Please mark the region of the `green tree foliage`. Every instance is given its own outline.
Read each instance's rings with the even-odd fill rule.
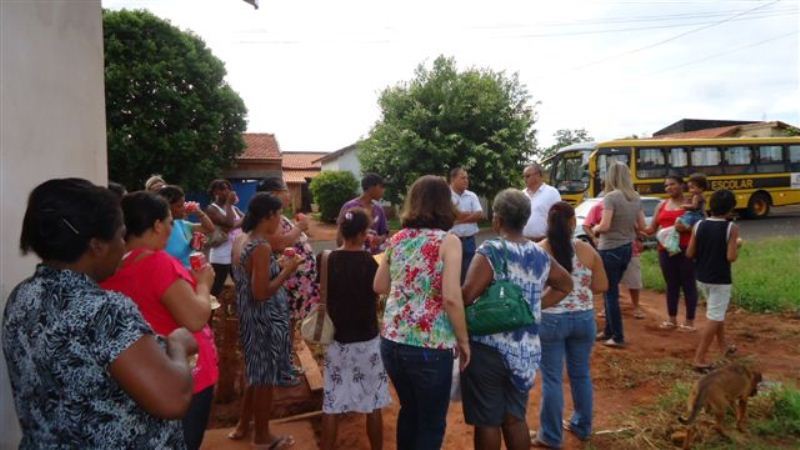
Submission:
[[[359,157],[365,172],[375,172],[383,176],[387,182],[386,198],[396,203],[416,177],[427,174],[446,174],[452,168],[459,166],[466,168],[470,172],[471,189],[489,197],[509,186],[521,184],[521,172],[535,147],[534,112],[525,86],[520,83],[516,74],[510,76],[486,69],[474,68],[458,72],[455,59],[439,56],[430,69],[421,64],[416,70],[414,79],[385,89],[378,98],[383,116],[372,129],[368,138],[359,144]]]
[[[343,204],[357,195],[358,182],[351,172],[347,171],[324,171],[311,180],[310,189],[315,201],[319,206],[322,220],[331,223],[335,222]]]
[[[200,38],[189,32],[184,32],[148,12],[123,10],[103,12],[104,30],[106,106],[109,178],[125,184],[129,190],[141,189],[145,180],[153,173],[161,173],[168,182],[181,185],[188,190],[204,189],[210,180],[219,176],[222,170],[230,166],[245,146],[241,135],[245,128],[246,107],[240,97],[224,80],[226,73],[223,63],[213,55]]]
[[[585,129],[581,128],[582,129],[559,129],[552,135],[556,140],[554,144],[548,147],[537,149],[535,156],[538,161],[543,161],[556,153],[560,149],[573,144],[584,142],[589,142],[594,140]]]

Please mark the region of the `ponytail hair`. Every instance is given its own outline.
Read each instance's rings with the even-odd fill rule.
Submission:
[[[549,211],[547,221],[547,240],[554,258],[557,262],[569,272],[572,273],[573,269],[573,258],[575,250],[572,243],[573,237],[573,232],[569,222],[575,216],[575,212],[571,205],[562,201],[554,204]]]
[[[370,221],[365,210],[361,208],[354,208],[347,211],[344,215],[339,227],[342,237],[346,240],[351,240],[367,230],[370,224]]]
[[[270,217],[274,214],[279,214],[282,209],[282,204],[281,200],[271,194],[264,192],[260,192],[255,194],[250,201],[247,212],[242,222],[241,229],[245,232],[249,232],[256,228],[263,219]]]

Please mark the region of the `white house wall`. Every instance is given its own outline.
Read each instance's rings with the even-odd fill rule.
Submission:
[[[357,150],[351,150],[346,152],[345,152],[333,160],[322,163],[322,171],[340,170],[351,171],[357,180],[361,180],[361,166],[357,156]]]
[[[4,308],[10,289],[32,273],[36,260],[31,257],[21,257],[18,248],[20,229],[28,194],[38,184],[47,179],[57,177],[83,177],[100,184],[107,183],[107,168],[104,99],[102,17],[100,0],[65,1],[61,0],[4,1],[0,2],[0,211],[0,312]],[[0,359],[0,449],[17,448],[20,435],[4,357]]]

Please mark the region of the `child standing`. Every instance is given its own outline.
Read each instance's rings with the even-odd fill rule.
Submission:
[[[707,314],[708,324],[703,331],[700,343],[696,351],[693,364],[696,371],[707,372],[712,366],[706,360],[707,351],[716,337],[720,351],[728,356],[736,352],[735,345],[727,346],[724,333],[724,324],[725,314],[730,300],[732,286],[731,265],[737,258],[740,244],[738,226],[728,220],[736,205],[735,195],[730,190],[718,190],[713,193],[710,200],[711,217],[695,224],[687,251],[687,257],[695,259],[697,280],[707,299]]]
[[[367,413],[367,433],[372,450],[382,448],[382,416],[381,409],[389,404],[388,377],[381,360],[376,307],[378,299],[373,289],[373,281],[378,265],[372,256],[363,249],[371,221],[363,209],[357,208],[344,212],[339,227],[339,232],[345,242],[342,247],[328,254],[326,265],[321,260],[319,266],[327,269],[327,311],[334,325],[334,341],[327,347],[324,365],[324,389],[322,431],[322,450],[335,448],[338,415],[350,412]]]
[[[705,218],[705,199],[703,194],[707,187],[707,179],[705,175],[697,172],[689,177],[687,182],[688,190],[691,195],[689,201],[681,206],[687,212],[676,221],[684,226],[685,230],[689,230],[697,223]]]

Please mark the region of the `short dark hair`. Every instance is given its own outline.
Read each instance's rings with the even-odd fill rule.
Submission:
[[[404,209],[401,218],[403,227],[412,228],[427,228],[449,230],[453,226],[456,216],[456,211],[452,201],[450,188],[443,178],[432,175],[426,175],[417,179],[408,190],[405,201]]]
[[[282,201],[275,196],[266,192],[259,192],[254,195],[250,201],[247,212],[243,220],[241,228],[245,232],[251,232],[262,220],[282,211]]]
[[[231,188],[232,190],[232,186],[229,180],[223,179],[214,179],[209,185],[208,193],[213,196],[215,192],[220,189]]]
[[[453,168],[449,171],[448,178],[448,179],[451,183],[453,179],[458,176],[458,175],[461,171],[465,171],[467,170],[462,167],[458,166]]]
[[[370,223],[369,218],[366,212],[363,208],[353,208],[346,211],[339,226],[340,231],[343,238],[348,240],[354,238],[364,231],[366,231]]]
[[[683,177],[677,174],[669,174],[665,177],[665,181],[670,179],[682,185],[684,184],[684,180]]]
[[[694,184],[703,190],[708,190],[708,183],[705,174],[699,173],[694,173],[688,177],[688,182]]]
[[[126,231],[126,239],[132,236],[136,237],[140,236],[153,227],[156,221],[161,220],[165,220],[169,215],[170,211],[170,207],[165,198],[149,191],[137,191],[123,197],[121,205],[124,216]]]
[[[168,185],[163,187],[158,191],[158,195],[166,199],[167,202],[171,205],[176,202],[180,201],[183,197],[185,200],[185,194],[181,187],[176,185]]]
[[[271,176],[273,177],[268,177],[259,182],[256,188],[256,192],[271,192],[287,190],[288,189],[286,184],[282,178],[277,176]]]
[[[366,173],[362,178],[361,183],[362,191],[366,191],[371,188],[375,186],[383,186],[384,182],[383,178],[379,175],[374,173]]]
[[[733,211],[736,205],[736,199],[734,194],[730,190],[722,189],[713,192],[710,198],[709,204],[709,208],[713,216],[723,216]]]
[[[108,184],[108,189],[117,194],[120,199],[125,195],[127,194],[127,190],[124,185],[121,184],[113,181],[109,181]]]
[[[20,249],[24,255],[33,250],[41,259],[70,263],[77,261],[87,250],[91,239],[95,238],[104,241],[111,241],[122,225],[123,219],[117,195],[105,187],[97,186],[87,180],[78,178],[50,179],[37,186],[29,196],[20,238]]]

